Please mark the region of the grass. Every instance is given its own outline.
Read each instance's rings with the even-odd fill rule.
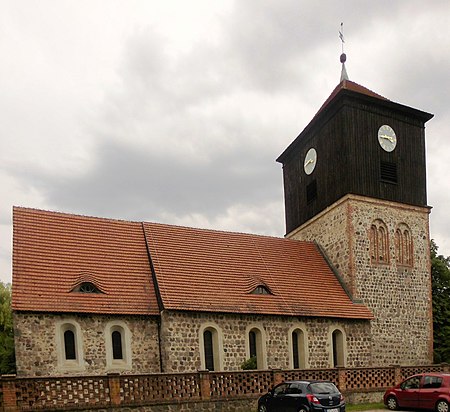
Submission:
[[[363,411],[378,409],[385,409],[385,407],[383,403],[366,403],[362,404],[347,404],[346,407],[346,412],[350,412]]]

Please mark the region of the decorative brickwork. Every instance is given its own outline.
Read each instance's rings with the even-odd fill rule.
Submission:
[[[158,328],[156,319],[151,317],[129,316],[120,317],[96,315],[75,315],[33,314],[21,312],[14,312],[14,321],[16,334],[15,343],[18,376],[48,376],[105,374],[113,372],[130,373],[154,373],[160,371],[159,352]],[[108,369],[105,332],[109,324],[119,320],[127,325],[130,332],[131,358],[130,362],[131,368],[112,365]],[[80,334],[76,339],[81,339],[80,346],[83,350],[77,355],[82,357],[80,364],[72,368],[71,365],[62,364],[61,360],[64,356],[62,345],[63,340],[58,337],[60,325],[68,321],[72,322],[79,326]]]
[[[247,316],[227,314],[208,314],[184,312],[170,312],[166,311],[162,313],[161,333],[162,363],[164,372],[184,372],[193,371],[204,368],[201,364],[199,332],[204,324],[214,323],[219,328],[222,335],[222,340],[223,366],[224,371],[234,371],[239,370],[241,365],[248,357],[246,350],[247,341],[246,336],[247,331],[250,326],[256,324],[263,328],[266,336],[265,353],[268,368],[288,369],[290,365],[289,360],[289,331],[300,324],[306,328],[308,339],[306,347],[308,351],[309,368],[322,368],[330,366],[330,355],[332,351],[330,337],[330,330],[334,327],[340,327],[345,331],[346,339],[346,365],[355,367],[367,365],[370,361],[371,356],[370,325],[368,321],[341,320],[309,318],[298,319],[291,317],[265,316]]]
[[[296,379],[323,379],[335,382],[348,401],[352,403],[364,401],[380,402],[385,389],[394,385],[401,379],[415,373],[432,372],[449,372],[449,365],[425,365],[427,366],[375,368],[347,368],[316,370],[276,370],[211,373],[203,371],[194,373],[172,374],[125,375],[113,374],[102,376],[87,376],[48,378],[17,378],[12,375],[0,377],[0,411],[18,412],[23,411],[53,410],[106,411],[116,410],[160,412],[183,411],[197,411],[245,412],[256,409],[256,399],[283,380]]]
[[[393,386],[395,382],[395,370],[391,367],[389,368],[376,368],[354,369],[346,371],[346,390],[364,389],[385,388],[389,382]]]
[[[309,370],[295,370],[283,371],[281,372],[283,381],[288,380],[303,380],[303,379],[307,380],[311,379],[312,380],[327,380],[331,381],[337,385],[338,385],[338,369],[321,369],[313,370]]]
[[[371,323],[372,344],[372,358],[366,366],[385,366],[391,364],[418,364],[429,363],[432,359],[431,281],[430,273],[429,208],[416,207],[358,196],[348,195],[288,235],[291,239],[314,240],[320,244],[348,287],[354,298],[359,299],[373,311],[375,318]],[[382,262],[371,257],[374,222],[381,222],[387,228],[388,253],[389,259]],[[408,251],[414,250],[414,260],[406,263],[397,264],[398,242],[396,247],[395,234],[398,227],[408,227],[411,231],[411,239],[408,239]]]
[[[265,393],[274,385],[272,372],[267,371],[263,372],[251,371],[244,371],[240,372],[216,373],[210,373],[211,391],[211,399],[230,398],[250,395],[256,393]]]
[[[200,384],[199,373],[193,374],[152,375],[132,376],[120,376],[120,397],[122,405],[129,405],[159,401],[163,402],[183,400],[201,400],[200,389]]]

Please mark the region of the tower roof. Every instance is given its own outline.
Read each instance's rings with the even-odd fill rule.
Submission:
[[[302,132],[298,136],[275,161],[283,163],[286,157],[297,144],[299,139],[300,139],[310,130],[313,125],[317,124],[322,117],[341,97],[350,95],[354,97],[365,99],[375,104],[377,101],[384,106],[388,106],[390,110],[403,112],[416,117],[425,122],[431,119],[434,115],[429,113],[407,106],[394,102],[379,94],[357,83],[350,80],[344,79],[338,84],[325,101],[312,119]]]

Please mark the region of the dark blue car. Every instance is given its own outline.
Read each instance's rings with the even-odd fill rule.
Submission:
[[[286,381],[276,386],[270,391],[258,400],[258,412],[345,412],[345,404],[343,396],[332,382],[326,381]]]

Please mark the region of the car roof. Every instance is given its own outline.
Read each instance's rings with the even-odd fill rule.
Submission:
[[[285,381],[282,383],[300,383],[304,384],[319,383],[333,383],[333,382],[326,380],[288,380],[290,381]]]
[[[425,372],[424,373],[420,373],[413,375],[409,376],[404,380],[414,377],[430,376],[443,377],[450,377],[450,373],[438,372]]]

